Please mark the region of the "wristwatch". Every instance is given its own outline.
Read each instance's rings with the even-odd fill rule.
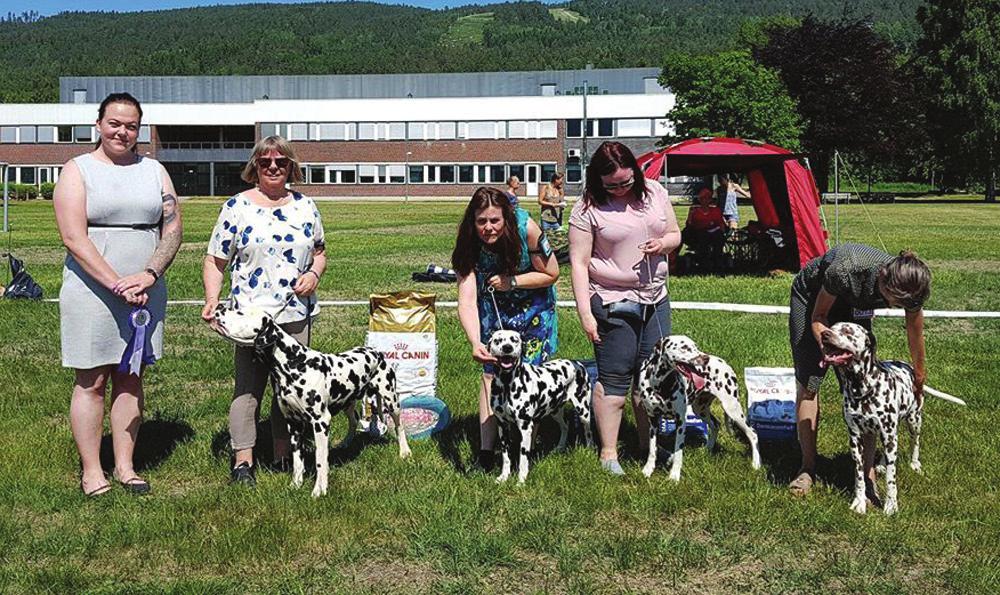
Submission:
[[[512,275],[509,279],[510,279],[510,286],[511,290],[516,289],[517,287],[516,275]]]

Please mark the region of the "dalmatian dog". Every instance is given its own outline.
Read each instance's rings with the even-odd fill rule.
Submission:
[[[705,421],[708,427],[707,447],[711,452],[717,441],[719,423],[710,412],[711,403],[717,398],[730,422],[742,431],[749,442],[752,454],[752,469],[759,469],[761,465],[757,435],[747,424],[739,399],[739,382],[733,369],[721,358],[703,353],[691,339],[682,335],[671,335],[660,340],[640,369],[637,387],[641,402],[650,420],[649,441],[649,455],[641,472],[649,478],[655,469],[657,453],[656,438],[660,417],[665,416],[675,420],[677,424],[669,478],[674,481],[680,481],[688,408]]]
[[[922,421],[922,404],[914,395],[914,371],[909,364],[899,361],[881,361],[877,359],[874,336],[861,326],[853,323],[839,322],[821,333],[823,363],[834,367],[844,399],[844,416],[849,431],[850,451],[855,467],[855,491],[850,509],[860,514],[866,513],[866,498],[862,451],[864,436],[874,435],[881,440],[884,450],[886,489],[885,514],[890,515],[898,511],[896,464],[898,453],[898,431],[900,423],[905,423],[912,439],[911,469],[919,473],[921,469],[919,458],[919,440]]]
[[[212,326],[219,334],[240,346],[254,347],[270,368],[270,380],[280,408],[288,423],[293,457],[292,485],[300,488],[303,482],[304,466],[302,452],[304,431],[311,427],[316,449],[316,480],[312,494],[313,498],[326,495],[328,487],[328,468],[329,430],[332,417],[340,411],[345,411],[349,421],[348,435],[341,446],[349,444],[357,427],[356,401],[366,398],[380,419],[387,412],[393,420],[401,459],[412,455],[399,416],[399,407],[394,370],[377,350],[361,347],[337,354],[325,354],[302,345],[280,327],[271,316],[260,310],[240,310],[221,303],[216,310]]]
[[[591,426],[591,387],[586,369],[582,364],[563,359],[549,361],[539,365],[524,364],[521,359],[522,343],[519,333],[507,330],[493,332],[488,344],[489,351],[498,361],[491,388],[491,406],[498,422],[498,434],[502,457],[502,471],[496,482],[501,484],[510,477],[511,470],[510,453],[513,431],[520,431],[520,455],[518,471],[518,483],[523,485],[529,470],[528,458],[532,445],[532,437],[537,423],[545,417],[554,417],[560,428],[560,438],[557,449],[565,449],[568,433],[565,405],[571,403],[583,426],[588,447],[593,445]]]

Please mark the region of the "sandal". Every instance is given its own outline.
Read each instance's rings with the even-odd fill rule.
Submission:
[[[86,498],[95,498],[107,494],[111,490],[112,486],[110,482],[107,482],[89,491],[85,490],[81,481],[81,488]]]
[[[792,494],[796,496],[806,496],[811,491],[814,481],[813,473],[802,471],[789,483],[788,487]]]
[[[151,487],[149,483],[142,479],[138,475],[134,475],[130,478],[126,480],[121,480],[116,473],[113,474],[114,478],[122,487],[125,491],[133,495],[145,495],[151,492]]]

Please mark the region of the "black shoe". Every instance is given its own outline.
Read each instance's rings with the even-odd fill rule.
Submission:
[[[231,470],[231,475],[230,484],[241,484],[251,488],[256,486],[255,474],[254,467],[249,464],[244,462]]]
[[[274,460],[269,464],[265,466],[265,469],[273,473],[283,473],[290,472],[292,467],[291,457],[285,457],[283,458]]]

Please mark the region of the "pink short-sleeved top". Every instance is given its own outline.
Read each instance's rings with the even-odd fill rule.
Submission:
[[[619,199],[612,199],[605,204],[585,206],[583,200],[576,202],[568,222],[572,226],[592,234],[593,246],[588,272],[591,296],[595,293],[607,304],[626,299],[645,304],[660,302],[667,294],[665,283],[668,272],[667,258],[662,255],[646,255],[639,248],[640,244],[652,238],[664,236],[674,216],[667,192],[658,182],[646,179],[647,192],[642,201],[633,199],[625,203]]]

